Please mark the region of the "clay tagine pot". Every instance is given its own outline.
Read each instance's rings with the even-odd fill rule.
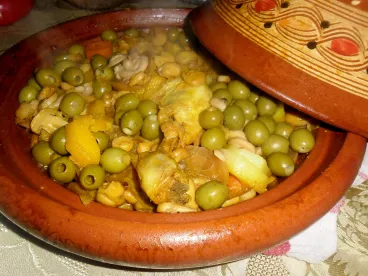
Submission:
[[[39,33],[19,43],[0,57],[0,113],[0,202],[1,212],[16,224],[37,237],[67,251],[99,261],[134,267],[159,268],[185,268],[207,266],[237,260],[279,244],[306,228],[330,210],[346,192],[356,175],[362,160],[367,140],[360,136],[327,127],[320,127],[317,135],[315,148],[297,171],[275,188],[253,199],[228,207],[217,210],[186,214],[171,214],[143,213],[113,208],[97,203],[83,205],[77,195],[54,182],[39,169],[31,156],[29,134],[22,128],[15,124],[15,112],[18,106],[17,94],[25,84],[35,69],[49,59],[60,49],[64,49],[73,43],[95,38],[106,29],[122,30],[129,27],[172,26],[182,26],[189,12],[183,9],[165,10],[156,9],[111,12],[82,18],[62,24]],[[268,74],[265,70],[263,77],[268,81]],[[212,15],[217,20],[222,20],[218,15]],[[249,71],[254,70],[247,64]],[[258,84],[264,83],[259,79]],[[270,86],[268,91],[273,91]]]

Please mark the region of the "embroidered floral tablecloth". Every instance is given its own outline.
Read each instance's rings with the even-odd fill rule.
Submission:
[[[77,276],[98,275],[162,275],[166,276],[173,275],[207,275],[211,276],[222,275],[321,275],[368,275],[368,180],[368,175],[362,170],[359,176],[362,183],[350,189],[346,194],[345,202],[338,216],[338,248],[336,253],[323,263],[311,264],[287,256],[271,256],[259,254],[244,260],[224,265],[208,268],[180,271],[157,271],[139,270],[97,263],[59,250],[33,237],[13,224],[0,214],[0,275],[25,275],[29,276],[40,275],[50,276],[63,275]],[[38,0],[35,7],[27,17],[9,27],[0,27],[0,54],[13,45],[32,34],[52,25],[93,13],[92,11],[68,9],[68,5],[56,1]],[[189,6],[197,1],[155,1],[155,5],[168,6]],[[144,7],[151,6],[153,1],[139,1],[138,7]],[[125,4],[126,8],[133,4]]]

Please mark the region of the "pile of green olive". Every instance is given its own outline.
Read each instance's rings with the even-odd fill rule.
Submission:
[[[228,83],[222,82],[216,82],[210,86],[213,93],[213,97],[221,100],[226,104],[226,108],[222,111],[218,108],[213,106],[202,112],[199,117],[199,122],[201,126],[205,131],[201,138],[201,146],[214,150],[223,148],[226,144],[226,135],[224,128],[233,131],[244,131],[247,141],[256,147],[260,148],[263,156],[268,159],[266,160],[271,171],[275,176],[284,177],[291,175],[294,171],[296,161],[289,152],[292,151],[299,153],[308,153],[313,149],[315,142],[312,132],[304,126],[303,128],[296,127],[287,122],[283,121],[276,122],[273,116],[277,113],[278,102],[267,95],[260,95],[254,92],[251,92],[249,87],[242,82],[237,80],[232,80]]]
[[[116,100],[115,105],[115,115],[114,120],[116,123],[120,123],[120,127],[123,133],[129,136],[135,135],[140,133],[142,137],[148,140],[153,140],[157,139],[160,135],[160,127],[157,118],[158,108],[157,104],[153,101],[148,99],[140,101],[138,97],[133,93],[128,93],[121,96]]]
[[[125,136],[142,141],[153,141],[158,145],[163,137],[158,118],[160,108],[155,101],[148,99],[140,100],[134,89],[130,90],[130,83],[125,83],[124,92],[113,87],[116,76],[113,67],[109,66],[110,59],[98,53],[87,59],[86,48],[78,43],[68,48],[65,53],[58,56],[50,67],[38,69],[18,95],[19,104],[24,105],[18,115],[23,119],[30,115],[34,117],[44,109],[43,102],[55,95],[53,102],[48,108],[62,114],[63,125],[47,135],[38,131],[32,147],[32,154],[38,163],[46,167],[51,177],[60,184],[77,184],[84,191],[95,192],[93,200],[97,200],[99,191],[104,194],[103,185],[117,181],[106,180],[112,175],[121,173],[132,165],[138,146],[126,151],[122,148],[112,146],[114,138]],[[214,74],[214,70],[204,67],[196,66],[197,55],[189,47],[188,40],[183,31],[177,28],[160,28],[146,32],[132,28],[124,31],[123,38],[136,40],[136,42],[149,42],[153,49],[146,55],[153,59],[157,55],[163,60],[167,59],[172,68],[179,69],[177,74],[168,73],[159,75],[166,80],[180,77],[186,82],[183,76],[188,71],[200,71],[199,76],[206,76],[199,80],[193,79],[187,85],[197,86],[202,80],[201,85],[207,84],[212,92],[211,106],[199,114],[198,121],[203,130],[200,140],[200,146],[207,148],[214,158],[213,151],[225,148],[229,143],[229,132],[240,132],[243,141],[250,144],[254,152],[264,157],[273,175],[279,177],[286,177],[294,172],[297,153],[309,153],[314,147],[315,139],[307,124],[294,125],[286,120],[284,106],[276,100],[251,88],[245,82]],[[77,162],[70,150],[66,148],[66,130],[74,121],[86,114],[114,125],[112,132],[97,131],[89,133],[97,151],[99,159],[93,164],[82,165]],[[232,199],[226,183],[212,180],[196,188],[196,201],[202,210],[218,209],[227,200]],[[119,34],[111,30],[106,30],[101,35],[102,40],[112,42],[114,54],[126,54],[125,44],[120,48]],[[31,102],[37,102],[36,110],[31,110]],[[155,65],[155,74],[162,73],[157,70],[161,65]],[[23,126],[30,128],[30,119],[28,124],[23,122]],[[149,67],[144,73],[150,78]],[[116,204],[111,206],[121,206],[118,199]],[[112,194],[117,195],[116,189]]]
[[[65,126],[55,131],[51,137],[49,142],[45,141],[41,141],[32,147],[32,155],[40,165],[48,166],[48,171],[51,177],[56,181],[60,183],[70,183],[77,175],[76,165],[67,157],[68,153],[65,148],[65,143],[66,139],[65,134]],[[96,132],[94,135],[102,152],[100,161],[100,165],[89,165],[83,168],[79,174],[79,182],[84,189],[89,190],[94,190],[100,187],[106,180],[106,172],[112,174],[121,172],[129,166],[131,159],[128,153],[122,149],[113,147],[108,147],[109,143],[109,138],[104,132]]]

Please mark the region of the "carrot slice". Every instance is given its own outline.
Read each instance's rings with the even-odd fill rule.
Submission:
[[[99,54],[109,59],[112,54],[112,42],[110,41],[91,41],[87,43],[85,47],[85,52],[87,59],[91,59],[92,56]]]
[[[228,190],[228,198],[230,199],[241,195],[245,193],[249,188],[241,182],[238,178],[231,174],[230,173],[227,184]]]

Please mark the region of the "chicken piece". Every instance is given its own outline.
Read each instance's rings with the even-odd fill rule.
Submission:
[[[180,90],[179,89],[170,91],[165,95],[161,101],[161,108],[159,114],[158,113],[159,122],[162,128],[170,129],[170,135],[175,136],[172,132],[177,132],[176,135],[180,140],[179,145],[182,147],[193,143],[202,129],[198,121],[199,114],[204,110],[208,108],[212,94],[210,89],[205,85],[196,87],[192,87]],[[184,130],[183,134],[182,132],[181,126]],[[164,129],[163,131],[166,137]]]
[[[164,138],[161,142],[158,148],[158,150],[168,154],[172,153],[177,147],[178,149],[179,142],[179,138],[177,137],[173,137],[175,138]]]
[[[151,78],[142,88],[135,91],[135,92],[139,97],[141,100],[146,99],[150,99],[156,102],[159,102],[167,93],[176,89],[176,87],[183,81],[179,78],[176,78],[172,80],[168,81],[167,80],[166,78],[158,75],[155,75],[151,77]]]
[[[198,207],[195,201],[195,188],[193,182],[186,173],[181,170],[175,160],[170,157],[166,154],[161,152],[155,152],[153,153],[145,154],[138,164],[137,168],[137,172],[140,179],[142,188],[150,199],[156,204],[161,204],[167,202],[169,202],[195,209]]]
[[[225,184],[228,182],[229,172],[226,163],[213,154],[213,151],[206,149],[208,148],[193,146],[184,147],[188,154],[179,164],[179,166],[194,180],[196,184],[204,184],[201,182],[206,182],[212,180],[216,180],[221,182]]]

